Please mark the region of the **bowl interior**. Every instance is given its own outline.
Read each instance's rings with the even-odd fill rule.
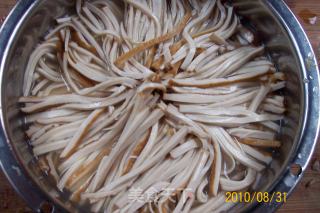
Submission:
[[[56,202],[61,204],[67,209],[73,209],[78,207],[68,202],[67,197],[57,191],[54,183],[44,174],[40,170],[33,156],[29,145],[24,133],[25,129],[23,114],[19,110],[18,98],[22,95],[22,85],[25,69],[29,56],[37,44],[42,41],[43,37],[55,24],[55,18],[60,17],[68,11],[73,10],[73,1],[59,0],[54,1],[49,0],[35,1],[31,8],[21,21],[19,28],[11,37],[12,40],[11,47],[5,59],[5,69],[1,81],[3,126],[9,142],[18,160],[27,173],[34,182],[39,187]],[[302,66],[299,60],[298,54],[282,20],[278,18],[272,7],[269,7],[266,1],[258,0],[254,1],[248,0],[234,0],[233,3],[238,14],[242,16],[242,20],[243,24],[249,25],[255,32],[260,41],[265,45],[271,60],[276,64],[277,69],[285,73],[287,78],[287,83],[286,88],[283,92],[285,96],[287,109],[286,116],[282,124],[282,130],[278,137],[283,142],[280,150],[274,153],[274,160],[270,166],[266,171],[257,187],[256,191],[264,191],[270,189],[281,176],[289,167],[288,163],[300,140],[301,133],[303,130],[303,121],[305,118],[305,94],[303,84],[303,74]],[[242,206],[236,208],[250,208],[247,206]]]

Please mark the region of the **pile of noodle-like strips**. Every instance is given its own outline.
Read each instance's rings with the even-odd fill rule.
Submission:
[[[225,5],[219,0],[129,0],[117,1],[103,0],[85,1],[77,0],[76,5],[76,14],[69,14],[57,20],[57,25],[45,37],[45,41],[38,45],[31,55],[25,73],[23,90],[24,96],[20,98],[28,127],[26,133],[32,143],[34,155],[38,157],[40,166],[53,177],[59,189],[71,193],[70,200],[81,204],[90,203],[92,212],[188,212],[197,213],[226,211],[236,204],[225,202],[225,191],[248,191],[258,182],[262,172],[272,161],[271,151],[282,145],[276,138],[285,109],[284,98],[278,91],[285,87],[285,76],[275,68],[265,55],[264,47],[255,45],[255,35],[240,23],[239,19],[230,5]]]

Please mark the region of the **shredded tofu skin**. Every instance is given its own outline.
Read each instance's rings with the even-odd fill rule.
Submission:
[[[58,190],[70,193],[70,200],[79,204],[90,206],[92,212],[207,212],[226,211],[234,206],[224,202],[225,191],[250,191],[253,185],[272,160],[272,151],[282,146],[277,135],[286,109],[281,91],[285,86],[285,77],[266,56],[264,47],[255,43],[255,35],[241,23],[232,6],[223,4],[221,0],[125,0],[120,4],[110,0],[76,1],[75,5],[75,13],[58,18],[56,25],[35,48],[29,59],[24,76],[23,95],[20,99],[21,111],[25,113],[28,129],[26,133],[43,170],[55,180]]]

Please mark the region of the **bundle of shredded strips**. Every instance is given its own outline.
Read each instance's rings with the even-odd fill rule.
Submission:
[[[80,205],[89,204],[92,212],[188,212],[197,213],[226,211],[235,205],[223,202],[225,191],[249,191],[257,178],[272,160],[271,150],[281,147],[281,142],[276,139],[285,110],[284,98],[279,91],[286,86],[284,73],[277,71],[265,54],[263,46],[257,46],[254,34],[246,27],[242,25],[232,6],[223,3],[219,0],[124,0],[120,2],[105,0],[84,1],[78,0],[75,6],[77,12],[57,19],[57,25],[45,36],[45,40],[37,46],[31,55],[25,71],[23,91],[24,96],[20,98],[21,109],[26,115],[27,131],[34,153],[43,169],[54,179],[59,190],[70,193],[70,199]]]

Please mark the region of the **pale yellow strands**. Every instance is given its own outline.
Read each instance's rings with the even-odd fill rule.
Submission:
[[[20,97],[21,111],[27,114],[26,119],[29,128],[26,132],[33,146],[34,153],[39,159],[39,167],[53,177],[59,190],[67,190],[73,202],[88,205],[88,212],[170,212],[199,213],[223,210],[227,211],[233,206],[224,203],[223,191],[244,190],[255,185],[255,180],[273,159],[269,148],[278,149],[282,143],[275,138],[281,126],[277,123],[286,111],[284,97],[277,91],[285,87],[285,74],[276,70],[273,64],[263,55],[264,47],[253,45],[253,34],[242,26],[232,7],[226,6],[219,0],[214,5],[212,0],[193,1],[191,6],[184,1],[149,0],[127,1],[123,4],[98,0],[88,1],[76,0],[76,15],[59,18],[57,27],[50,32],[44,44],[40,44],[30,56],[28,69],[26,73],[24,97]],[[158,201],[150,200],[136,201],[149,195],[156,196]],[[249,36],[238,36],[245,31]],[[207,18],[202,14],[210,14]]]
[[[121,68],[123,67],[125,62],[137,54],[158,44],[168,40],[172,38],[178,34],[182,31],[190,19],[191,15],[192,15],[191,12],[187,12],[187,13],[183,18],[179,24],[178,26],[174,27],[174,30],[164,35],[145,42],[141,44],[127,52],[122,55],[114,62],[117,67]]]
[[[239,142],[245,144],[257,147],[272,148],[279,148],[281,146],[281,142],[276,140],[266,140],[250,138],[247,138],[243,139],[239,139]]]
[[[62,152],[60,156],[61,157],[67,157],[71,155],[84,137],[85,135],[88,131],[91,125],[93,125],[93,124],[98,117],[104,110],[105,109],[98,109],[94,111],[90,114],[90,115],[81,125],[78,130],[74,135],[68,144]]]

